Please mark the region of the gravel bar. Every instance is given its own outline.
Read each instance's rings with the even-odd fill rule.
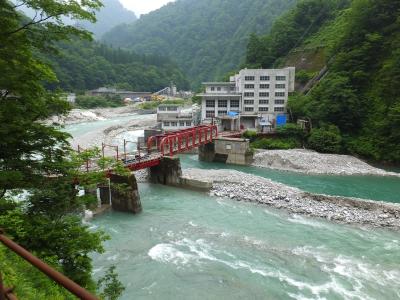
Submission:
[[[286,210],[291,213],[295,214],[328,219],[336,222],[350,224],[361,224],[376,227],[385,227],[397,230],[400,229],[400,204],[391,203],[353,198],[339,197],[314,194],[308,193],[292,187],[264,178],[236,171],[228,170],[213,170],[191,169],[184,169],[182,178],[211,182],[213,185],[209,195],[240,201],[251,202]]]
[[[322,154],[314,151],[302,149],[295,149],[291,150],[257,150],[254,157],[253,166],[280,170],[298,172],[310,174],[352,175],[365,175],[388,176],[393,176],[400,177],[400,174],[383,170],[372,166],[361,160],[352,156],[347,155],[327,154]]]

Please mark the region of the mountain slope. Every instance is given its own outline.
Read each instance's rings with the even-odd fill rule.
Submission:
[[[198,86],[201,81],[215,79],[236,68],[244,61],[245,50],[249,35],[253,32],[264,33],[268,31],[276,17],[280,15],[292,6],[297,0],[180,0],[165,6],[160,9],[142,17],[135,23],[127,25],[120,25],[105,34],[103,40],[111,45],[132,49],[140,53],[149,53],[167,55],[178,63],[191,80],[194,86]]]
[[[314,127],[319,127],[327,132],[341,135],[342,145],[341,151],[362,156],[369,159],[400,164],[400,96],[397,91],[400,80],[400,2],[396,0],[352,0],[347,4],[340,0],[303,0],[289,13],[302,18],[283,18],[277,22],[276,33],[286,30],[286,35],[293,38],[295,48],[287,47],[282,49],[275,43],[274,30],[267,36],[253,37],[247,51],[247,62],[253,65],[297,65],[300,76],[299,80],[305,79],[325,66],[327,71],[320,81],[315,85],[307,95],[297,95],[290,99],[289,104],[293,117],[307,117],[311,119]],[[297,21],[315,18],[315,13],[309,15],[304,7],[322,8],[326,3],[330,5],[330,17],[322,22],[314,21],[302,28]],[[317,24],[308,34],[306,30],[312,24]]]
[[[59,44],[59,55],[49,56],[46,57],[49,63],[53,68],[60,83],[51,85],[51,88],[60,88],[67,91],[83,91],[97,88],[103,86],[112,86],[135,91],[157,91],[167,86],[173,81],[179,89],[187,89],[189,85],[183,74],[177,66],[165,57],[139,55],[133,52],[116,49],[94,42],[82,41],[72,41],[67,43]]]
[[[83,22],[77,24],[77,25],[86,29],[89,31],[93,32],[96,38],[99,39],[101,38],[103,34],[107,32],[116,26],[125,23],[131,23],[137,20],[136,16],[133,12],[128,10],[123,7],[119,0],[101,0],[104,6],[96,13],[97,23]]]

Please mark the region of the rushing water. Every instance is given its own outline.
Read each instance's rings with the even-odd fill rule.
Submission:
[[[106,231],[112,238],[106,245],[107,253],[94,257],[95,275],[100,276],[108,266],[116,265],[120,278],[127,288],[122,299],[320,299],[400,299],[400,281],[400,236],[396,233],[341,225],[299,216],[291,216],[283,212],[255,205],[210,197],[204,194],[156,185],[139,184],[144,211],[138,216],[112,212],[93,221],[93,226]]]
[[[105,243],[106,253],[94,256],[95,276],[101,276],[108,266],[115,265],[126,290],[121,299],[400,299],[400,233],[340,224],[298,216],[261,206],[212,197],[205,194],[157,185],[140,184],[139,188],[144,212],[137,216],[113,212],[108,213],[92,221],[92,228],[102,229],[111,236],[111,240]],[[230,167],[225,165],[201,163],[197,161],[196,156],[182,156],[182,167],[213,168],[232,168],[265,177],[310,191],[388,201],[400,202],[400,179],[363,176],[313,176],[248,167]],[[74,126],[81,126],[80,130],[84,131],[84,125],[72,125],[67,129],[74,135]]]

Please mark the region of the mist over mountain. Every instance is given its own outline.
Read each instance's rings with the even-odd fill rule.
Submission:
[[[96,13],[97,21],[96,23],[85,22],[81,22],[76,24],[94,33],[94,36],[99,40],[105,32],[107,32],[116,26],[125,23],[131,23],[137,20],[135,13],[123,7],[123,5],[117,0],[101,0],[104,6]]]
[[[275,19],[292,7],[296,0],[179,0],[141,17],[135,23],[119,25],[103,36],[103,41],[114,46],[131,49],[139,53],[165,55],[176,61],[187,75],[193,87],[198,87],[202,81],[216,79],[235,69],[244,62],[246,46],[251,33],[268,33]]]

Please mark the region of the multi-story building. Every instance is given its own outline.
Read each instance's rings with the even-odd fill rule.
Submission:
[[[205,91],[202,95],[202,114],[201,119],[203,123],[210,123],[217,120],[221,130],[235,131],[241,129],[261,129],[262,126],[272,126],[276,121],[278,115],[287,114],[286,107],[289,93],[294,92],[295,76],[295,67],[290,67],[282,69],[244,69],[234,76],[230,77],[230,82],[204,82]]]
[[[194,125],[193,110],[191,109],[184,110],[178,105],[166,105],[160,104],[157,109],[157,123],[161,124],[161,128],[165,131],[173,131],[190,128]]]

